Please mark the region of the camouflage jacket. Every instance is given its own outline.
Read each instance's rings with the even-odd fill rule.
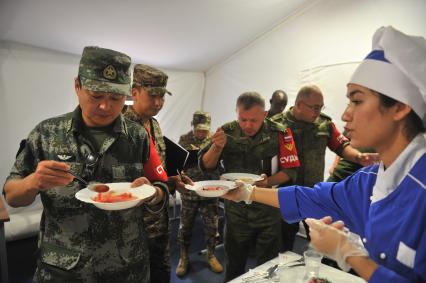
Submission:
[[[80,201],[75,198],[75,193],[82,189],[82,185],[76,179],[67,186],[53,188],[40,192],[43,208],[40,230],[39,244],[41,261],[64,270],[70,270],[77,266],[85,266],[84,262],[90,261],[100,271],[105,270],[109,272],[113,271],[118,260],[131,264],[144,262],[141,272],[149,274],[149,258],[146,234],[143,219],[143,210],[139,207],[124,210],[112,211],[102,210],[92,205]],[[88,181],[98,181],[103,183],[116,182],[130,182],[139,177],[143,176],[143,166],[149,155],[149,140],[146,132],[140,125],[120,117],[115,120],[112,135],[107,137],[100,149],[96,165],[92,168],[86,167],[84,157],[89,153],[94,153],[90,141],[81,135],[83,124],[80,107],[76,111],[57,117],[48,119],[38,124],[29,135],[24,149],[19,154],[7,179],[21,179],[34,172],[39,162],[45,160],[54,160],[68,163],[72,171]]]
[[[332,127],[333,123],[331,118],[323,113],[316,119],[314,123],[309,123],[296,120],[292,113],[292,108],[284,112],[271,117],[273,121],[283,124],[285,127],[289,127],[292,131],[300,162],[300,166],[298,169],[297,180],[294,184],[312,187],[317,183],[323,181],[324,177],[325,157],[326,149],[332,136]],[[340,155],[341,155],[343,148],[350,143],[343,143],[335,152]]]
[[[191,152],[192,151],[197,151],[201,148],[205,146],[209,143],[211,138],[211,133],[206,138],[201,140],[196,138],[195,137],[192,130],[186,134],[181,136],[178,143],[187,150]],[[194,181],[199,181],[213,179],[217,179],[219,178],[218,174],[207,173],[200,170],[197,163],[191,165],[185,169],[186,174]],[[191,190],[186,193],[181,195],[182,198],[189,200],[206,200],[210,198],[201,197]]]
[[[281,125],[265,118],[264,124],[254,138],[246,137],[242,131],[237,121],[231,122],[221,126],[225,133],[233,138],[227,137],[227,142],[222,152],[219,162],[224,172],[250,173],[259,175],[264,173],[270,176],[272,172],[272,159],[279,154],[279,148],[278,133],[281,132],[287,136],[287,130]],[[262,204],[256,203],[249,205],[242,203],[236,203],[225,200],[226,209],[233,210],[233,214],[255,214],[259,217],[263,217],[266,221],[271,220],[271,223],[275,223],[275,218],[280,216],[278,211],[278,215],[276,209]],[[292,180],[296,179],[296,168],[290,168],[288,169],[282,169]],[[211,143],[199,151],[199,158],[201,158],[210,147]],[[202,163],[200,162],[201,169],[204,170]]]
[[[155,238],[160,236],[169,234],[169,226],[168,211],[169,210],[165,209],[159,213],[154,214],[146,210],[144,214],[144,221],[147,227],[148,235],[149,238]],[[166,148],[160,126],[157,120],[152,117],[149,121],[150,128],[148,129],[153,139],[157,152],[159,155],[164,168],[166,168]],[[125,117],[140,124],[140,125],[145,126],[143,121],[138,114],[134,111],[133,107],[129,107],[124,114]],[[162,205],[161,201],[156,207],[153,207],[153,211],[156,211],[160,209]]]

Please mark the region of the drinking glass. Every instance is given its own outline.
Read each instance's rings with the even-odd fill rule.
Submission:
[[[322,255],[314,250],[312,249],[308,249],[308,250],[304,252],[305,266],[306,271],[305,276],[306,280],[314,277],[319,277],[319,270],[321,265]]]

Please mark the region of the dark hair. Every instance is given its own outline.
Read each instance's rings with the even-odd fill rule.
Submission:
[[[406,137],[410,140],[420,133],[424,133],[425,131],[425,126],[424,126],[422,121],[418,115],[412,110],[411,110],[407,117],[406,121],[405,122],[405,131]],[[398,101],[392,98],[381,93],[376,92],[374,92],[378,94],[380,102],[380,105],[385,108],[389,108],[395,105]]]
[[[264,98],[258,93],[256,92],[245,92],[238,97],[237,101],[236,106],[243,106],[244,110],[246,110],[250,109],[255,106],[259,106],[263,108],[264,110],[265,106],[265,102]]]
[[[287,101],[287,95],[284,90],[279,90],[281,89],[274,91],[271,98],[273,98],[279,96],[280,93],[284,94],[283,95],[283,99],[284,97]]]

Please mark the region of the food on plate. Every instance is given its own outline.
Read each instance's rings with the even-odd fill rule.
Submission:
[[[256,181],[252,178],[245,177],[247,178],[240,178],[239,180],[245,183],[252,183]]]
[[[225,187],[221,186],[205,186],[201,189],[204,191],[217,191],[226,189]]]
[[[99,192],[99,193],[94,197],[92,199],[97,202],[108,203],[113,203],[126,201],[138,199],[130,193],[120,193],[120,194],[110,191],[106,193]]]
[[[95,185],[93,189],[95,192],[102,193],[108,192],[110,188],[108,188],[110,187],[104,184],[97,184],[99,185]]]

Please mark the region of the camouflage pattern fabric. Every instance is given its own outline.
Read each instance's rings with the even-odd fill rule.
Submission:
[[[86,90],[116,93],[128,96],[131,96],[130,89],[130,70],[131,58],[125,54],[113,50],[91,46],[84,48],[80,62],[79,69],[79,77],[82,85]]]
[[[210,131],[211,121],[211,117],[209,113],[201,111],[195,111],[193,115],[193,119],[191,123],[194,129],[197,130],[205,130]]]
[[[205,241],[209,254],[213,254],[216,246],[216,237],[218,230],[218,198],[212,198],[205,200],[201,200],[195,201],[182,198],[181,214],[180,223],[178,234],[178,239],[179,245],[187,250],[190,245],[190,241],[192,234],[192,230],[195,218],[199,211],[203,224],[204,234]]]
[[[209,252],[213,252],[216,245],[216,238],[218,226],[218,199],[202,197],[191,191],[189,191],[181,195],[182,202],[180,223],[178,235],[178,240],[181,247],[188,248],[190,244],[190,241],[194,220],[199,210],[204,226],[204,231],[205,239]],[[211,133],[204,139],[199,139],[194,136],[193,131],[191,131],[186,134],[181,136],[178,143],[187,150],[198,150],[210,143]],[[219,178],[218,174],[211,174],[204,172],[199,169],[198,164],[193,165],[185,170],[186,174],[194,181],[199,181]],[[203,119],[198,119],[197,111],[193,116],[197,119],[193,123],[194,127],[200,124],[206,124],[207,121]]]
[[[39,282],[149,282],[149,260],[148,245],[143,217],[143,209],[139,207],[117,211],[101,210],[90,204],[84,203],[75,198],[75,193],[84,187],[76,179],[67,186],[41,191],[40,194],[44,209],[40,225],[39,246],[39,255],[34,281]],[[79,106],[74,112],[46,120],[37,125],[29,134],[25,148],[18,156],[7,179],[20,179],[34,172],[39,162],[43,160],[53,160],[67,162],[73,171],[88,181],[109,182],[130,182],[143,175],[143,166],[149,155],[149,141],[146,131],[136,123],[123,119],[121,116],[115,120],[112,135],[106,138],[98,154],[93,151],[90,141],[81,135],[83,123]],[[99,155],[95,166],[87,167],[85,157],[88,153]]]
[[[332,174],[328,177],[327,182],[339,182],[343,180],[347,177],[353,174],[358,170],[363,167],[363,166],[357,163],[348,160],[344,158],[341,158],[338,163],[334,169]],[[371,153],[376,151],[372,148],[359,148],[358,150],[361,152],[366,152]]]
[[[292,132],[298,153],[300,164],[295,184],[312,187],[317,183],[323,181],[324,177],[325,156],[327,145],[331,136],[331,126],[332,122],[331,118],[326,115],[321,113],[314,123],[308,123],[301,121],[297,121],[292,114],[292,108],[283,113],[280,113],[272,117],[272,120],[290,128]],[[345,145],[343,145],[336,153],[340,155]]]
[[[172,94],[166,88],[168,77],[165,73],[160,70],[147,65],[139,64],[134,65],[133,80],[133,85],[137,87],[142,87],[147,90],[150,95],[164,95],[165,93]]]
[[[245,273],[245,266],[252,243],[255,241],[257,266],[273,258],[278,254],[281,244],[281,217],[279,209],[257,203],[247,205],[243,202],[237,203],[225,200],[225,216],[226,220],[225,235],[226,267],[225,282]],[[233,172],[271,175],[271,159],[279,154],[278,131],[287,134],[286,128],[269,120],[265,120],[263,125],[254,138],[245,137],[237,121],[222,125],[224,132],[233,137],[227,139],[227,143],[222,152],[219,163],[223,165],[224,172]],[[293,179],[297,178],[295,169],[282,169]],[[210,148],[210,144],[200,150],[199,159]]]
[[[170,233],[168,210],[166,209],[157,214],[150,213],[149,211],[145,210],[143,216],[146,227],[148,233],[150,254],[151,283],[156,282],[162,283],[170,281],[170,247],[169,243]],[[166,147],[159,123],[156,119],[152,118],[149,121],[149,130],[155,144],[157,152],[164,167],[165,168],[166,155],[165,154]],[[143,126],[144,122],[131,106],[129,107],[124,115],[127,118],[138,123]],[[156,206],[152,206],[152,210],[156,211],[161,208],[161,203]]]
[[[197,150],[205,146],[210,143],[211,133],[209,133],[208,137],[202,140],[196,138],[191,130],[186,134],[181,136],[178,142],[181,146],[190,151]],[[195,164],[185,169],[185,173],[194,181],[199,181],[213,179],[218,179],[220,175],[209,172],[204,172],[199,169],[198,164]],[[195,200],[193,201],[202,200],[206,200],[211,198],[202,197],[192,191],[189,191],[181,195],[181,198],[188,200]]]

